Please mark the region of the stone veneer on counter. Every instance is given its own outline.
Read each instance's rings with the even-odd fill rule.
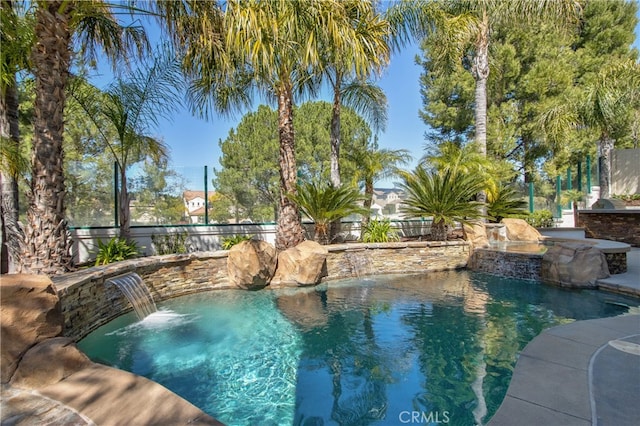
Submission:
[[[586,236],[590,238],[602,239],[626,243],[636,247],[640,247],[640,209],[614,210],[597,210],[579,210],[579,225],[584,227]]]
[[[130,310],[130,304],[113,284],[104,284],[108,279],[131,272],[137,272],[148,287],[153,298],[157,302],[170,298],[204,291],[237,288],[230,285],[227,275],[227,264],[228,250],[177,255],[155,256],[130,260],[51,277],[60,298],[64,320],[63,335],[79,340],[98,327]],[[416,273],[464,268],[469,258],[470,246],[466,241],[446,242],[413,242],[369,244],[357,243],[326,246],[329,252],[326,263],[327,269],[323,281],[373,274]]]

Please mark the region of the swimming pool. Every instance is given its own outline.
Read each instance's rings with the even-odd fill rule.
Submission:
[[[176,298],[159,304],[161,311],[138,323],[133,313],[124,315],[88,335],[78,346],[94,360],[148,377],[181,396],[228,425],[347,425],[429,423],[464,425],[485,423],[495,412],[504,398],[519,351],[545,328],[577,320],[626,314],[629,305],[637,309],[638,300],[594,291],[569,291],[536,283],[462,271],[453,271],[423,275],[395,275],[336,281],[313,288],[270,291],[214,291]]]

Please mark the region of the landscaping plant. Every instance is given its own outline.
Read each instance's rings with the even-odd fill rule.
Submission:
[[[395,241],[399,241],[399,237],[397,233],[391,226],[389,219],[377,220],[378,219],[373,219],[363,226],[361,237],[361,241],[368,243],[379,243]]]
[[[420,164],[413,173],[402,172],[403,181],[400,185],[407,195],[402,210],[406,216],[413,217],[432,218],[431,233],[431,239],[438,241],[447,241],[447,226],[454,226],[456,222],[465,223],[482,216],[480,208],[483,204],[472,200],[484,188],[484,182],[477,175],[460,173],[451,167],[441,172],[430,171]]]
[[[252,239],[254,237],[250,235],[233,235],[235,236],[223,237],[222,239],[222,243],[221,245],[223,250],[229,250],[234,246],[244,241],[248,241]]]
[[[539,210],[535,211],[528,216],[525,220],[532,226],[536,228],[542,228],[553,227],[554,222],[553,221],[553,216],[552,212],[546,209],[542,209],[544,210]]]
[[[500,184],[487,192],[487,214],[490,220],[499,223],[504,218],[515,217],[519,218],[527,215],[526,208],[528,203],[524,200],[513,185],[508,185]]]
[[[188,237],[188,233],[186,232],[181,232],[172,234],[160,235],[152,235],[151,240],[156,254],[160,255],[173,254],[183,254],[188,252],[186,241]]]
[[[322,184],[315,182],[310,182],[297,186],[297,195],[287,194],[290,199],[296,203],[304,214],[314,221],[314,240],[322,244],[330,244],[329,231],[331,222],[339,220],[352,214],[368,214],[368,210],[364,208],[359,204],[362,200],[362,196],[356,188],[346,185],[336,187],[331,184]]]
[[[104,243],[99,238],[98,243],[98,250],[95,264],[96,266],[109,264],[115,262],[133,258],[139,255],[139,249],[135,241],[123,239],[118,237],[113,237],[108,243]]]

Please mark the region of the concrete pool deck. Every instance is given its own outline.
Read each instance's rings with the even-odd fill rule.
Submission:
[[[504,401],[489,423],[490,426],[562,425],[567,426],[615,425],[619,426],[636,425],[640,419],[640,331],[640,315],[627,315],[618,317],[581,321],[546,330],[529,343],[520,354]]]
[[[488,424],[492,426],[535,425],[636,425],[640,417],[640,315],[625,316],[576,322],[546,330],[529,343],[519,356],[507,394],[501,406]],[[147,379],[104,367],[97,366],[92,369],[39,392],[6,387],[1,388],[0,421],[2,425],[78,424],[97,425],[142,424],[146,425],[185,424],[220,424],[187,402]],[[601,288],[640,296],[640,249],[635,248],[628,253],[628,272],[599,281]]]
[[[635,314],[608,318],[580,321],[546,330],[531,341],[520,354],[504,401],[488,424],[494,426],[574,425],[578,426],[601,425],[631,426],[640,423],[640,315]],[[640,296],[640,248],[633,248],[627,254],[628,272],[598,281],[599,289]]]

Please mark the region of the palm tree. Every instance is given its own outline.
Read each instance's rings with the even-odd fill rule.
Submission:
[[[340,150],[340,112],[342,104],[348,106],[367,118],[375,132],[384,130],[387,117],[387,102],[385,94],[380,87],[366,79],[373,74],[377,74],[389,61],[390,48],[388,43],[390,31],[389,23],[376,11],[374,2],[370,1],[354,0],[345,3],[345,9],[356,36],[348,43],[340,45],[328,45],[324,75],[333,91],[333,106],[331,124],[331,138],[330,173],[331,181],[337,188],[341,183],[339,164]],[[361,62],[361,69],[356,69],[355,64]]]
[[[295,246],[304,239],[298,208],[291,195],[295,195],[297,178],[293,118],[294,95],[313,92],[318,86],[318,68],[323,65],[323,55],[329,45],[341,49],[356,38],[357,30],[347,12],[349,2],[319,0],[291,1],[230,0],[224,3],[224,11],[216,3],[185,0],[174,2],[159,2],[157,6],[163,14],[176,44],[184,53],[183,65],[193,82],[191,93],[195,110],[206,116],[211,109],[224,112],[248,105],[254,93],[276,102],[278,112],[280,189],[278,222],[275,245],[280,250]],[[351,58],[353,67],[361,73],[370,66],[370,58],[363,55]]]
[[[527,214],[525,210],[528,204],[523,198],[521,193],[519,193],[513,184],[506,184],[500,183],[494,188],[490,189],[487,193],[487,214],[489,219],[499,223],[504,217],[520,217]]]
[[[331,184],[325,185],[315,182],[300,184],[297,189],[297,194],[288,196],[294,199],[293,200],[301,209],[304,214],[314,221],[314,240],[322,244],[327,244],[331,243],[329,229],[331,223],[353,214],[364,214],[369,211],[358,204],[362,201],[362,197],[357,189],[346,185],[336,187]]]
[[[578,101],[566,100],[552,108],[542,115],[538,124],[548,137],[556,144],[561,144],[567,129],[586,126],[595,130],[598,134],[597,144],[598,148],[600,171],[600,198],[610,198],[611,162],[611,154],[617,138],[631,132],[634,118],[640,109],[640,65],[633,60],[623,60],[604,67],[596,76],[594,80],[588,83]]]
[[[492,192],[497,192],[499,184],[496,171],[495,162],[490,161],[478,148],[476,142],[468,143],[462,146],[453,142],[448,141],[439,145],[437,153],[430,155],[426,155],[421,159],[441,173],[449,169],[456,173],[471,174],[480,179],[483,183],[482,190],[475,196],[478,201],[486,200],[487,191]],[[482,213],[483,217],[486,214],[485,205],[481,203]]]
[[[135,51],[140,53],[147,43],[146,38],[139,27],[124,27],[119,25],[107,4],[99,0],[85,1],[39,0],[32,3],[35,8],[35,41],[30,57],[35,77],[36,93],[34,108],[34,128],[32,154],[32,168],[31,186],[25,233],[25,240],[20,267],[23,272],[50,274],[62,273],[72,268],[72,262],[65,218],[63,155],[64,110],[66,98],[66,89],[71,61],[72,43],[74,36],[82,46],[82,53],[90,57],[96,57],[95,46],[100,44],[109,59],[125,58],[128,53]]]
[[[16,79],[16,74],[28,68],[28,52],[32,42],[33,33],[31,23],[28,16],[17,10],[13,0],[1,0],[0,5],[0,64],[0,206],[1,261],[0,273],[16,271],[24,236],[19,224],[18,179],[26,170],[20,148],[20,135],[18,119],[18,101]]]
[[[481,203],[472,201],[477,193],[481,190],[483,183],[477,176],[459,173],[453,169],[447,169],[441,173],[427,170],[423,165],[419,165],[413,173],[402,172],[403,182],[399,185],[407,194],[407,198],[400,209],[407,215],[413,217],[432,217],[431,236],[435,241],[447,241],[447,226],[453,226],[456,222],[467,223],[472,219],[476,219],[482,216],[479,208]]]
[[[596,81],[588,86],[582,104],[577,107],[582,121],[589,126],[598,130],[599,134],[598,144],[600,171],[600,198],[610,198],[611,168],[611,153],[614,147],[616,138],[630,130],[633,111],[640,111],[640,64],[631,59],[619,63],[610,65],[599,72]]]
[[[337,186],[341,184],[341,177],[339,164],[341,140],[340,141],[341,118],[341,106],[344,105],[350,107],[365,118],[375,132],[384,131],[387,119],[387,109],[388,105],[386,96],[381,88],[369,81],[365,81],[356,78],[345,84],[339,80],[337,74],[335,79],[330,79],[330,83],[334,91],[330,139],[331,143],[330,162],[330,172],[331,182]]]
[[[167,148],[163,142],[150,134],[159,124],[161,120],[169,120],[181,101],[181,92],[183,81],[179,64],[169,51],[158,52],[152,63],[144,64],[125,79],[118,78],[104,93],[86,85],[79,84],[77,90],[71,90],[71,97],[86,114],[87,118],[95,124],[103,143],[113,156],[119,172],[119,217],[120,239],[130,239],[130,195],[127,188],[127,171],[133,164],[141,161],[148,157],[157,164],[167,159]],[[110,136],[116,134],[115,140]],[[106,122],[109,128],[103,127]]]
[[[347,157],[352,161],[359,166],[354,175],[354,181],[364,186],[364,208],[368,211],[363,217],[362,223],[363,227],[367,225],[372,202],[375,182],[384,179],[400,174],[398,167],[407,163],[411,160],[411,156],[408,150],[404,149],[397,150],[381,149],[378,148],[377,142],[373,142],[368,148],[364,150],[347,153]]]
[[[551,19],[561,24],[577,18],[582,10],[578,0],[543,0],[539,1],[523,0],[497,0],[436,2],[428,0],[402,0],[399,4],[391,8],[388,13],[395,29],[396,37],[402,41],[407,39],[409,33],[418,38],[436,34],[442,42],[437,44],[443,49],[436,54],[444,62],[455,60],[459,61],[470,55],[470,70],[476,82],[475,95],[475,141],[481,154],[486,156],[487,118],[487,83],[490,71],[489,50],[492,25],[507,21],[521,21],[528,22],[538,19]]]
[[[486,181],[488,187],[494,186],[493,166],[492,162],[483,155],[475,143],[468,143],[461,146],[454,142],[447,141],[439,145],[435,153],[425,155],[421,160],[432,166],[436,170],[441,172],[447,169],[451,169],[464,174],[474,174]]]

